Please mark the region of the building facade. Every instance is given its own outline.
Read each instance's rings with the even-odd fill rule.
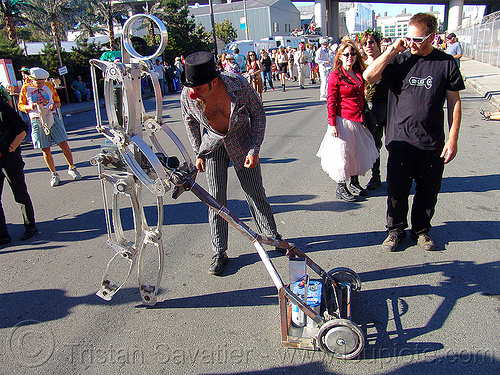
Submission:
[[[340,14],[345,13],[345,22],[349,35],[357,34],[366,30],[370,28],[373,29],[376,27],[375,20],[375,16],[370,4],[366,3],[339,3],[339,10]]]
[[[245,28],[245,14],[244,3],[241,1],[231,3],[213,4],[214,23],[221,23],[226,19],[230,21],[237,32],[237,40],[243,40],[247,39],[256,40],[271,36],[288,35],[294,30],[301,28],[300,12],[290,0],[246,0],[246,27],[248,27],[248,39]],[[206,6],[200,6],[198,7],[189,7],[190,14],[194,16],[196,24],[201,24],[208,31],[212,30],[210,11],[210,7]]]

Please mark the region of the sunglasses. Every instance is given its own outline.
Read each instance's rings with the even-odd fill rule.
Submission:
[[[353,57],[357,55],[357,53],[355,52],[351,52],[349,53],[350,52],[342,54],[342,55],[346,57],[350,56]]]
[[[375,41],[373,40],[368,40],[364,43],[365,47],[367,45],[371,45],[375,44]]]
[[[426,40],[433,34],[430,34],[424,37],[412,37],[406,36],[405,39],[408,42],[412,42],[418,44],[422,44]]]

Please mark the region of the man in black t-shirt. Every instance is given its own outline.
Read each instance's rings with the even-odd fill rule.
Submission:
[[[19,146],[25,135],[28,128],[26,124],[13,108],[5,103],[0,102],[0,198],[3,186],[6,177],[14,196],[15,201],[21,205],[22,213],[24,221],[25,231],[20,240],[26,240],[30,238],[38,232],[35,224],[34,209],[26,185],[23,172],[24,164]],[[11,242],[11,238],[7,230],[5,215],[0,200],[0,245],[4,245]]]
[[[413,180],[417,184],[411,212],[411,235],[417,239],[417,244],[426,250],[435,250],[435,244],[428,234],[442,180],[444,165],[452,160],[457,152],[457,144],[461,118],[461,104],[459,91],[465,88],[460,72],[452,56],[433,48],[432,44],[437,28],[437,19],[431,14],[419,13],[410,18],[407,37],[398,39],[377,59],[364,71],[364,78],[369,82],[374,82],[382,78],[387,79],[389,83],[388,112],[386,144],[389,154],[387,168],[387,189],[388,193],[387,228],[389,235],[383,243],[382,248],[389,251],[395,251],[400,241],[406,237],[408,206],[408,200]],[[445,143],[443,104],[447,100],[449,131],[449,139]]]

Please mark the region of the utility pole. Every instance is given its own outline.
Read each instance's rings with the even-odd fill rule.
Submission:
[[[244,9],[245,25],[245,31],[246,39],[249,40],[249,35],[248,22],[247,11],[246,4],[246,0],[243,0]]]
[[[63,66],[62,61],[61,55],[58,41],[59,42],[57,37],[54,37],[57,54],[60,66],[61,67]],[[69,97],[67,83],[66,85],[65,75],[62,75],[62,78],[65,92],[66,100],[69,105],[70,102]]]
[[[212,0],[209,0],[210,11],[210,15],[211,21],[212,31],[214,42],[214,47],[215,55],[216,57],[218,53],[217,42],[215,27],[214,17],[213,10],[213,4]]]

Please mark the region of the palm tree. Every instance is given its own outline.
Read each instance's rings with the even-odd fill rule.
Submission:
[[[108,28],[108,33],[110,41],[109,46],[110,50],[116,49],[116,46],[114,34],[114,22],[115,20],[120,23],[122,21],[122,17],[130,7],[129,5],[115,3],[111,0],[90,0],[89,3],[95,15],[100,19],[104,21]]]
[[[57,48],[60,48],[61,42],[61,26],[64,25],[67,27],[75,23],[75,18],[81,10],[81,2],[76,0],[25,0],[23,3],[23,16],[26,21],[39,29],[48,36],[52,37]]]
[[[41,30],[46,34],[53,38],[60,66],[63,66],[63,64],[60,52],[61,48],[61,39],[60,34],[63,24],[67,27],[74,24],[76,15],[82,10],[81,1],[75,0],[26,0],[23,14],[28,22]],[[65,93],[67,102],[69,102],[69,96],[67,91],[67,87],[64,75],[62,77],[64,85],[66,89]]]
[[[0,16],[4,20],[7,31],[8,39],[12,41],[17,41],[16,25],[16,21],[22,20],[21,8],[24,2],[19,0],[0,0]]]
[[[97,34],[106,32],[106,28],[102,26],[99,22],[99,17],[95,14],[91,5],[91,0],[84,0],[85,11],[80,15],[76,17],[78,22],[76,28],[81,32],[77,39],[83,40],[87,40],[88,37],[93,37]]]
[[[146,5],[143,9],[145,14],[149,14],[157,17],[160,18],[165,15],[165,11],[160,2],[156,2],[150,9],[148,3],[146,3]],[[154,22],[150,22],[148,27],[149,37],[150,43],[154,45],[156,38],[155,40]]]

